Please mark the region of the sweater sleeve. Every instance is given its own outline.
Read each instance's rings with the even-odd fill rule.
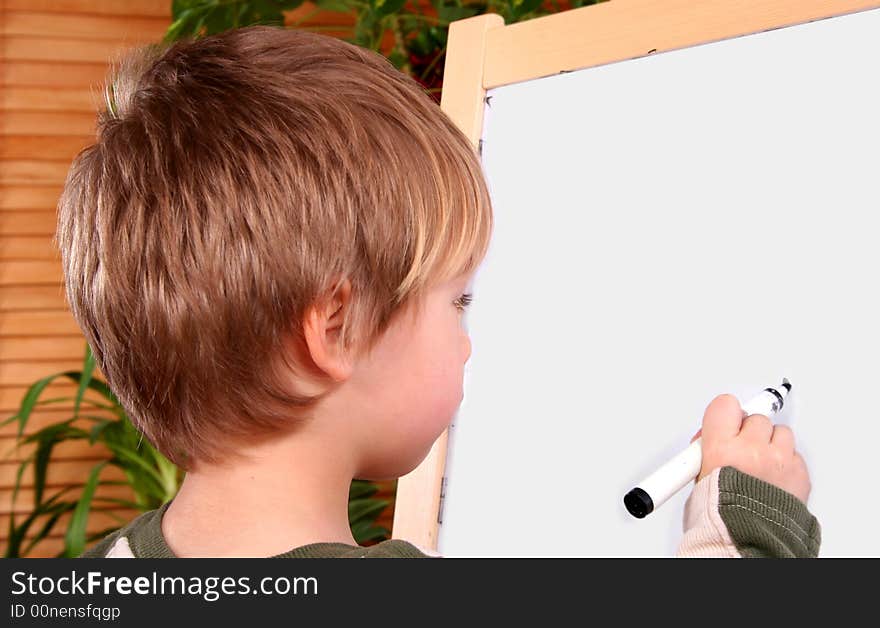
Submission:
[[[696,484],[685,505],[684,518],[684,535],[676,553],[676,557],[817,557],[821,542],[821,529],[817,520],[808,510],[804,503],[787,491],[728,466],[715,470]]]

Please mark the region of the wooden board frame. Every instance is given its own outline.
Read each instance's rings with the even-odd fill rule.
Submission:
[[[712,42],[880,7],[880,0],[676,0],[610,0],[606,2],[509,25],[498,14],[487,14],[453,22],[449,28],[441,107],[468,137],[476,149],[482,133],[484,101],[487,90],[504,85]],[[429,454],[417,468],[399,480],[393,522],[393,536],[432,550],[437,549],[441,503],[446,461],[448,434],[446,430],[434,444]]]

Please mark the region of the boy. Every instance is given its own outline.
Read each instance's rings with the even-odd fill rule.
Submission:
[[[74,159],[59,205],[58,234],[69,303],[107,380],[137,426],[158,449],[188,472],[175,499],[101,540],[85,557],[427,556],[426,552],[400,539],[358,548],[348,527],[347,500],[351,478],[396,479],[417,466],[449,423],[462,398],[463,369],[471,344],[460,323],[469,281],[487,249],[492,227],[491,204],[479,159],[469,142],[416,82],[395,69],[384,57],[337,39],[301,31],[253,27],[137,53],[124,61],[107,91],[107,109],[99,115],[97,142]],[[743,421],[737,400],[724,395],[711,404],[704,420],[704,475],[688,503],[685,538],[678,555],[817,555],[819,526],[805,507],[810,484],[789,432],[758,416]]]

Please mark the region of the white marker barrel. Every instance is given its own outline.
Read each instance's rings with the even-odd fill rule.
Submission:
[[[675,456],[642,481],[624,497],[624,503],[628,511],[637,518],[643,518],[652,512],[699,475],[702,464],[702,456],[701,437],[684,450]],[[760,414],[770,417],[781,411],[791,386],[786,378],[779,389],[766,389],[748,402],[742,408],[744,417],[754,414]]]

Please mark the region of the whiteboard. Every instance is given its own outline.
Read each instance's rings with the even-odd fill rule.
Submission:
[[[870,10],[490,89],[484,115],[481,156],[497,219],[490,249],[472,284],[474,300],[465,319],[474,347],[465,371],[464,398],[450,431],[438,548],[446,556],[672,556],[680,540],[686,488],[643,521],[625,511],[622,496],[660,464],[687,445],[712,397],[730,391],[742,401],[787,376],[794,384],[789,405],[777,422],[790,424],[810,470],[813,488],[808,505],[823,526],[820,556],[880,555],[874,460],[880,438],[880,420],[872,395],[880,380],[878,193],[880,85],[876,44],[880,30],[880,10]]]

